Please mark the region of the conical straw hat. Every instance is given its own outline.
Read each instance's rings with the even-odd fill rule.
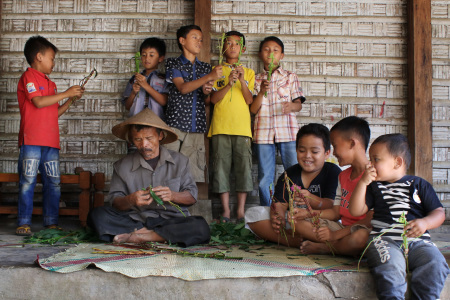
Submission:
[[[130,125],[136,124],[139,125],[145,125],[153,127],[162,129],[164,134],[164,138],[160,142],[160,144],[166,144],[171,143],[177,140],[178,138],[177,134],[162,120],[149,108],[146,108],[140,112],[119,124],[115,125],[112,129],[112,133],[119,138],[127,141],[131,143],[128,138],[128,136]]]

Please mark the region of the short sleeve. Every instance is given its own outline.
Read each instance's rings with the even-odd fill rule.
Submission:
[[[31,74],[31,72],[25,72],[23,78],[22,78],[24,86],[24,93],[27,99],[27,100],[31,101],[32,98],[42,96],[42,93],[39,88],[39,83],[35,81],[37,80]]]
[[[322,179],[322,183],[323,187],[321,196],[322,198],[326,198],[334,200],[336,196],[336,190],[338,186],[339,180],[339,175],[341,171],[341,169],[336,165],[332,163],[326,162],[323,168],[327,168],[327,171],[324,178]]]
[[[253,91],[253,95],[255,96],[259,93],[262,81],[259,77],[255,77],[255,79]]]
[[[375,193],[377,182],[373,182],[367,186],[365,201],[368,208],[368,210],[369,210],[373,209],[374,205]]]
[[[126,101],[131,94],[131,92],[133,87],[134,77],[136,76],[132,76],[130,80],[129,80],[125,89],[123,93],[122,104],[125,105]]]
[[[255,86],[255,73],[252,69],[248,69],[248,79],[247,77],[248,87],[249,91],[253,93]]]
[[[177,59],[175,58],[168,58],[165,65],[166,80],[167,82],[172,83],[173,78],[183,77],[181,72],[178,68]]]
[[[339,180],[337,186],[336,191],[336,195],[334,199],[333,204],[335,206],[340,206],[342,198],[342,192],[340,183]]]
[[[300,85],[300,83],[297,75],[293,73],[291,73],[290,76],[291,82],[291,86],[290,84],[291,89],[290,94],[291,92],[291,97],[292,101],[294,101],[298,99],[300,99],[302,103],[306,101],[306,99],[304,96],[302,88]]]
[[[413,201],[417,203],[417,202],[421,201],[424,211],[425,215],[438,208],[443,207],[434,189],[430,183],[422,178],[417,178],[418,183],[415,188],[413,195]]]

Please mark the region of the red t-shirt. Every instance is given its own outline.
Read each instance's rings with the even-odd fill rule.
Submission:
[[[361,220],[366,216],[365,214],[359,217],[352,216],[349,212],[348,207],[349,207],[349,203],[352,193],[363,174],[362,172],[359,177],[358,177],[353,180],[349,179],[352,171],[352,166],[339,174],[339,180],[341,187],[341,198],[340,209],[341,221],[344,226],[352,225],[357,221]]]
[[[37,108],[31,100],[35,96],[48,96],[56,94],[57,91],[55,83],[50,80],[46,75],[32,68],[28,68],[22,75],[19,81],[17,91],[18,100],[21,117],[18,146],[25,145],[46,146],[60,149],[58,117],[58,103],[42,108]]]

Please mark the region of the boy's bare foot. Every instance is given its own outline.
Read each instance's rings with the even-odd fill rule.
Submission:
[[[331,253],[329,247],[324,243],[317,243],[310,241],[305,241],[301,243],[300,248],[301,253],[306,254],[327,254]]]

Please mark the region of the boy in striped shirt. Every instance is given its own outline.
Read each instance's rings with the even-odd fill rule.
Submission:
[[[413,299],[438,299],[443,288],[449,269],[445,259],[438,249],[430,240],[430,236],[427,230],[439,227],[445,219],[445,212],[431,184],[417,176],[406,175],[411,159],[407,138],[400,134],[389,134],[378,137],[371,146],[369,152],[371,163],[367,165],[364,173],[352,194],[349,210],[352,215],[358,216],[373,208],[372,230],[366,255],[371,273],[375,276],[378,299],[404,299],[407,286],[406,279],[407,271],[411,273],[410,291]],[[402,245],[405,236],[408,245]],[[406,217],[406,224],[401,220]]]

